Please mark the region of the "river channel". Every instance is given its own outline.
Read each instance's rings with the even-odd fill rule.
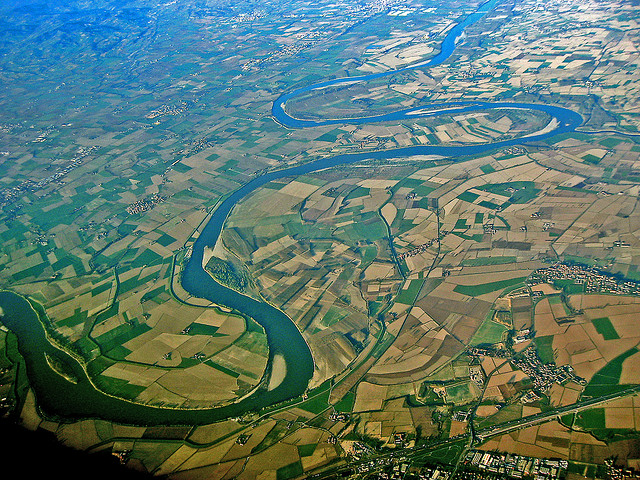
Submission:
[[[269,347],[270,365],[277,354],[286,363],[286,375],[278,386],[270,390],[262,388],[234,404],[212,409],[181,409],[141,405],[111,396],[95,388],[82,367],[72,356],[50,343],[36,313],[25,299],[11,292],[0,292],[0,307],[3,313],[2,322],[17,335],[21,354],[25,359],[30,382],[36,394],[38,403],[44,412],[60,417],[73,418],[100,418],[125,424],[204,424],[256,410],[299,396],[304,393],[314,372],[314,362],[309,348],[298,328],[285,313],[271,305],[248,297],[217,283],[202,267],[204,248],[216,244],[229,214],[237,203],[268,182],[371,159],[380,160],[417,155],[438,155],[450,157],[474,155],[500,148],[548,138],[557,134],[574,131],[583,122],[580,115],[568,109],[547,105],[501,102],[456,102],[418,107],[362,118],[316,121],[293,118],[286,111],[286,102],[306,93],[336,85],[367,81],[404,71],[438,65],[450,58],[465,27],[477,21],[494,7],[497,0],[491,0],[451,29],[442,42],[440,52],[429,60],[402,69],[367,75],[330,80],[291,91],[278,98],[273,104],[272,113],[276,120],[287,127],[299,128],[346,123],[350,124],[405,120],[437,115],[495,109],[520,109],[540,111],[552,116],[554,128],[521,138],[481,145],[459,146],[414,146],[384,151],[339,155],[268,173],[255,178],[228,196],[218,205],[194,244],[190,258],[184,268],[182,285],[190,294],[233,309],[253,318],[264,327]],[[46,354],[68,365],[77,379],[77,383],[70,382],[54,371],[47,362]]]

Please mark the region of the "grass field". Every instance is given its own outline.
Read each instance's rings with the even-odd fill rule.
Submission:
[[[455,404],[456,405],[463,405],[470,402],[476,398],[478,393],[476,388],[469,382],[464,382],[449,386],[446,387],[447,397],[447,401]]]
[[[356,395],[352,392],[348,392],[339,402],[334,405],[335,410],[340,412],[351,413],[353,409],[355,403]]]
[[[522,417],[522,404],[518,403],[505,406],[499,410],[495,414],[488,417],[479,421],[477,425],[478,428],[482,428],[501,423],[516,420]]]
[[[578,426],[584,429],[600,429],[605,428],[605,408],[594,408],[592,409],[584,410],[578,413],[576,416],[574,425]]]
[[[315,414],[318,414],[325,410],[329,407],[328,401],[330,392],[328,390],[310,399],[299,405],[299,408]]]
[[[486,344],[493,344],[502,341],[504,333],[508,330],[505,325],[489,320],[484,322],[483,322],[474,336],[471,341],[471,345]]]
[[[301,461],[296,462],[291,464],[284,467],[279,468],[276,472],[276,476],[277,480],[287,480],[291,478],[295,478],[298,477],[304,473],[304,471],[300,462]]]
[[[463,294],[472,297],[480,296],[489,293],[502,290],[519,284],[525,281],[526,276],[498,281],[475,285],[457,285],[454,289],[455,292]]]
[[[511,182],[485,185],[477,188],[481,190],[508,197],[509,203],[520,204],[526,203],[536,197],[540,190],[535,188],[534,182],[528,181],[513,181]]]
[[[638,353],[638,349],[634,347],[614,359],[595,374],[585,388],[582,394],[582,398],[594,398],[602,395],[606,395],[622,389],[627,388],[627,385],[620,385],[619,383],[622,370],[622,365],[625,360],[636,353]]]
[[[395,301],[402,304],[411,305],[415,300],[417,296],[424,280],[411,280],[408,287],[402,290],[396,298]]]
[[[620,338],[615,328],[608,317],[603,317],[601,318],[596,318],[591,320],[598,333],[599,333],[603,336],[605,340],[614,340]]]
[[[552,334],[547,336],[535,337],[534,341],[537,349],[538,355],[542,363],[546,364],[555,362],[555,357],[553,351],[553,338]]]

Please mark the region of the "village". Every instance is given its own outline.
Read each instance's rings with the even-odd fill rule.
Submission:
[[[628,279],[605,271],[600,268],[576,264],[571,264],[558,262],[549,267],[541,269],[534,272],[527,281],[527,285],[530,287],[543,283],[548,283],[552,284],[556,281],[574,280],[576,285],[582,285],[583,293],[593,293],[598,292],[616,294],[628,294],[635,295],[640,294],[640,282]]]

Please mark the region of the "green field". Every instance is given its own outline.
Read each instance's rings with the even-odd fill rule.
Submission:
[[[413,304],[424,281],[419,279],[415,280],[411,280],[409,286],[401,291],[398,295],[395,300],[398,303],[409,305]]]
[[[303,445],[298,445],[297,447],[298,449],[298,453],[300,457],[305,457],[312,456],[316,448],[317,444],[307,444]]]
[[[349,313],[335,305],[332,305],[322,319],[320,321],[321,324],[327,327],[329,327],[342,320],[349,315]]]
[[[585,162],[596,165],[597,164],[600,162],[601,158],[591,154],[587,154],[582,157]]]
[[[590,320],[595,327],[597,332],[603,336],[605,340],[614,340],[620,338],[617,332],[608,317],[598,318]]]
[[[490,320],[482,323],[481,325],[471,340],[471,345],[486,344],[495,344],[503,340],[503,334],[507,331],[507,327],[504,325]]]
[[[476,424],[478,428],[484,428],[493,425],[520,419],[522,416],[522,403],[514,403],[503,407],[494,414],[486,418],[479,420]]]
[[[535,337],[534,341],[537,349],[538,355],[542,363],[546,364],[549,363],[554,363],[555,359],[553,351],[553,338],[552,334],[547,336]]]
[[[214,336],[218,336],[217,331],[220,327],[203,324],[197,323],[192,323],[188,328],[188,335],[201,335]]]
[[[339,412],[350,413],[352,412],[356,397],[354,393],[350,391],[337,403],[334,406],[335,410]]]
[[[469,227],[466,222],[466,219],[462,218],[459,218],[456,222],[455,227],[454,225],[454,230],[461,230],[459,229],[465,230],[469,228]]]
[[[534,182],[528,181],[514,181],[505,183],[491,184],[477,187],[477,189],[508,197],[508,203],[519,204],[526,203],[536,197],[540,190],[536,188]]]
[[[452,402],[456,405],[463,405],[470,402],[476,398],[476,394],[477,390],[470,382],[465,382],[446,387],[447,399],[448,402]]]
[[[457,285],[454,287],[454,291],[471,297],[474,297],[497,291],[500,291],[513,286],[523,283],[527,277],[520,277],[516,278],[475,285]]]
[[[461,200],[465,201],[469,203],[473,203],[479,196],[478,194],[472,192],[466,191],[459,195],[457,198]]]
[[[304,472],[300,461],[291,464],[284,467],[279,468],[276,473],[277,480],[287,480],[301,476]]]
[[[627,388],[628,386],[619,384],[620,378],[622,371],[622,365],[625,360],[638,352],[638,349],[634,347],[615,358],[595,374],[585,388],[582,394],[582,399],[597,397],[610,394]]]
[[[326,391],[315,396],[297,406],[302,409],[315,414],[318,414],[330,407],[329,406],[328,399],[331,391],[327,390]]]
[[[578,426],[584,429],[600,429],[605,428],[605,408],[593,408],[592,409],[584,410],[580,412],[576,415],[574,425]]]

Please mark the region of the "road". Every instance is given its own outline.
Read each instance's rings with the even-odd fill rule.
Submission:
[[[547,412],[543,412],[520,419],[507,422],[480,430],[475,432],[479,441],[482,441],[489,437],[504,434],[516,429],[526,428],[526,427],[552,420],[556,417],[569,413],[575,413],[610,401],[614,399],[640,393],[640,384],[618,392],[588,400],[584,400],[567,406],[556,408]]]
[[[410,462],[418,460],[435,449],[440,449],[452,446],[467,439],[464,450],[471,449],[476,442],[481,442],[490,437],[504,434],[514,430],[524,428],[553,420],[564,414],[575,413],[606,403],[612,400],[640,393],[640,384],[624,390],[596,398],[582,401],[569,405],[555,408],[546,412],[536,414],[519,419],[506,422],[475,431],[474,438],[470,439],[471,434],[463,434],[445,440],[414,448],[400,449],[370,456],[365,459],[352,462],[335,467],[310,475],[307,479],[330,479],[339,478],[351,471],[355,473],[363,467],[370,467],[366,470],[372,472],[378,469],[383,465],[395,460]]]

